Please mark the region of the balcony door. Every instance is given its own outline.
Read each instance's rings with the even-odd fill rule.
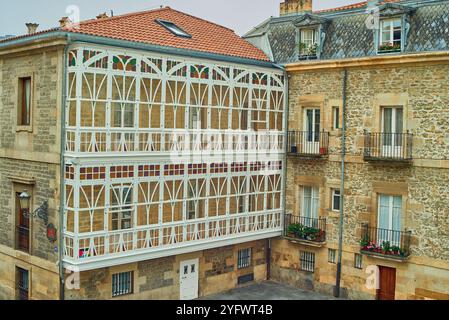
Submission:
[[[378,227],[377,244],[381,245],[385,242],[389,242],[391,246],[400,246],[401,234],[401,227],[402,205],[402,196],[380,195],[379,198]]]
[[[318,222],[319,200],[319,188],[315,187],[304,186],[302,189],[302,199],[301,204],[302,202],[301,211],[301,223],[309,227],[318,227]]]
[[[403,153],[403,109],[400,107],[387,107],[382,109],[382,157],[400,157]]]
[[[304,134],[302,143],[304,149],[304,153],[309,154],[319,154],[320,148],[320,142],[321,120],[321,113],[319,108],[306,108],[304,111],[304,128],[305,134]]]

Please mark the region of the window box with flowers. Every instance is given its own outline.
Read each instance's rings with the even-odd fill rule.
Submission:
[[[311,44],[307,45],[309,44],[303,43],[301,42],[299,45],[299,59],[302,60],[314,60],[318,58],[317,55],[318,49],[319,47],[317,43]]]
[[[404,260],[408,258],[408,252],[404,249],[396,245],[392,245],[390,241],[382,241],[382,243],[374,242],[369,240],[368,236],[362,238],[361,243],[360,241],[361,253],[367,254],[387,257],[395,259]]]

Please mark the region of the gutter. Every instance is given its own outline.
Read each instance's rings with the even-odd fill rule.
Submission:
[[[13,39],[0,42],[0,50],[15,46],[25,45],[37,41],[60,37],[71,38],[72,42],[80,42],[99,45],[104,45],[137,50],[149,51],[161,54],[173,55],[201,59],[216,60],[224,62],[239,64],[243,64],[267,68],[276,68],[275,64],[270,61],[265,61],[226,55],[178,48],[161,46],[143,43],[97,36],[65,31],[53,31],[25,37]]]

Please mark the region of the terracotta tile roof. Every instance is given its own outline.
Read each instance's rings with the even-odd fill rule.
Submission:
[[[233,30],[191,15],[172,9],[168,7],[158,9],[139,12],[106,18],[89,20],[83,21],[76,25],[72,25],[71,27],[55,28],[38,32],[35,35],[47,33],[54,31],[64,31],[110,38],[176,48],[217,54],[263,61],[270,61],[263,51],[259,49],[236,34]],[[155,21],[157,19],[170,21],[192,36],[191,38],[185,38],[177,36],[172,33]],[[23,38],[30,37],[30,35],[22,35],[17,37],[0,40],[0,43]]]
[[[352,4],[339,7],[326,9],[315,11],[313,12],[316,13],[322,13],[347,10],[353,9],[362,8],[366,6],[368,2],[366,1],[362,1],[364,2],[360,2]],[[380,3],[380,4],[389,3],[399,2],[401,0],[385,0],[381,2]]]
[[[78,33],[131,41],[163,46],[211,53],[265,61],[269,61],[269,58],[260,50],[236,34],[230,29],[216,24],[167,7],[164,8],[99,19],[84,21],[79,24],[62,30]],[[180,37],[175,35],[155,21],[157,19],[170,21],[192,36],[191,38]]]

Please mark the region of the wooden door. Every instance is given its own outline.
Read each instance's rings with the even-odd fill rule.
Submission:
[[[377,292],[377,300],[395,300],[395,296],[396,274],[396,269],[392,268],[385,267],[379,266],[379,273],[380,271],[379,280],[380,284],[379,289]]]

